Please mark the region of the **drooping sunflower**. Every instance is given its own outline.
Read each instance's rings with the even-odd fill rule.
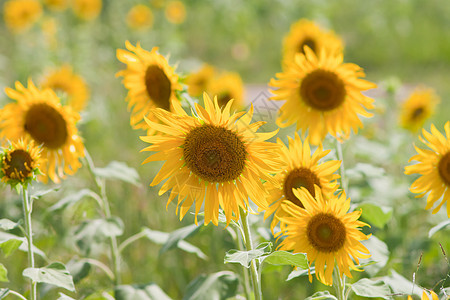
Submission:
[[[291,26],[290,31],[285,37],[283,41],[283,65],[289,64],[289,62],[294,61],[295,56],[297,53],[301,53],[305,54],[304,47],[307,46],[318,56],[322,49],[329,53],[340,53],[343,49],[343,45],[342,41],[334,32],[321,29],[315,22],[305,19],[301,19],[292,25]]]
[[[297,129],[302,129],[304,135],[308,129],[311,144],[317,145],[324,139],[327,133],[339,139],[347,139],[352,129],[356,133],[363,125],[358,115],[369,117],[373,115],[365,110],[374,108],[373,99],[363,95],[362,91],[376,87],[375,84],[359,78],[366,76],[361,68],[355,64],[343,63],[343,54],[333,54],[323,51],[317,56],[307,46],[305,49],[306,55],[298,54],[287,70],[277,74],[278,80],[272,78],[269,85],[274,88],[272,100],[287,100],[280,110],[280,115],[277,120],[278,126],[283,127],[296,123]]]
[[[101,12],[102,8],[102,0],[73,0],[72,3],[72,8],[74,13],[78,18],[82,20],[89,21],[94,19],[98,17],[98,16]]]
[[[224,107],[231,99],[234,99],[232,109],[241,109],[244,105],[243,101],[244,93],[244,89],[242,80],[239,74],[235,72],[225,72],[214,78],[208,83],[206,90],[209,95],[217,95],[218,101],[220,107]]]
[[[78,135],[76,124],[80,117],[78,113],[73,111],[71,107],[61,105],[59,99],[51,89],[45,89],[41,90],[36,87],[30,78],[27,89],[20,83],[16,81],[15,88],[17,89],[7,88],[4,90],[8,96],[17,101],[6,105],[0,111],[1,118],[0,123],[0,136],[12,141],[22,138],[31,140],[42,147],[41,157],[46,160],[41,164],[41,169],[46,175],[39,179],[46,182],[48,176],[53,182],[57,183],[66,175],[73,175],[81,166],[80,157],[84,157],[84,148],[82,140]]]
[[[266,122],[257,122],[250,124],[253,113],[253,107],[246,113],[230,114],[232,100],[221,110],[216,97],[213,102],[205,92],[204,97],[205,109],[196,103],[195,107],[198,117],[188,116],[181,107],[178,101],[173,101],[174,113],[159,108],[154,110],[154,114],[163,124],[157,123],[146,119],[149,126],[155,128],[159,134],[151,136],[142,136],[141,140],[153,144],[141,151],[157,151],[142,163],[166,160],[163,166],[150,185],[154,186],[166,179],[159,192],[160,196],[171,189],[167,205],[178,196],[177,212],[181,220],[195,201],[195,222],[197,222],[197,216],[204,202],[205,225],[211,222],[218,226],[219,206],[223,210],[228,223],[232,220],[238,220],[240,215],[239,208],[248,209],[248,196],[260,207],[264,206],[265,189],[260,179],[274,181],[268,173],[274,173],[284,164],[274,152],[280,147],[277,143],[264,142],[277,132],[259,133],[255,131]]]
[[[39,19],[42,14],[42,7],[39,1],[35,0],[9,0],[4,3],[4,19],[7,26],[10,30],[17,33],[24,31],[28,29]]]
[[[186,82],[188,86],[188,92],[190,96],[196,97],[201,96],[206,90],[209,83],[215,75],[216,71],[214,67],[208,64],[204,64],[198,72],[192,73],[187,77]]]
[[[421,128],[422,128],[426,120],[429,119],[434,112],[436,106],[440,100],[436,94],[433,89],[429,88],[419,87],[414,90],[406,101],[403,102],[401,106],[400,119],[400,123],[402,127],[409,130],[415,134]]]
[[[19,184],[28,185],[39,173],[39,167],[42,163],[42,160],[40,156],[40,149],[35,145],[33,141],[25,141],[21,139],[16,142],[11,142],[10,147],[3,150],[0,154],[0,166],[1,164],[0,173],[1,181],[11,185],[13,187]]]
[[[44,4],[50,9],[56,11],[60,11],[64,10],[68,7],[69,1],[67,0],[44,0]]]
[[[348,213],[350,206],[350,199],[346,199],[345,191],[339,197],[335,196],[325,200],[319,187],[315,185],[315,200],[306,188],[297,189],[293,190],[294,195],[300,199],[305,209],[289,201],[284,201],[282,205],[288,216],[280,217],[282,231],[278,237],[285,236],[278,248],[296,253],[306,253],[310,266],[315,261],[315,271],[317,279],[327,285],[333,285],[332,277],[333,269],[337,266],[341,277],[344,274],[352,278],[349,268],[360,272],[351,258],[359,265],[359,258],[369,258],[370,254],[368,249],[359,242],[370,237],[361,232],[358,227],[370,226],[358,220],[362,211],[355,211]]]
[[[126,47],[129,51],[121,49],[117,49],[117,59],[127,65],[127,69],[117,73],[116,76],[124,76],[123,82],[128,91],[127,99],[128,103],[128,109],[132,109],[130,120],[131,126],[135,129],[149,129],[144,121],[144,117],[154,120],[151,109],[158,107],[172,112],[171,101],[177,101],[176,92],[182,90],[178,75],[175,73],[174,68],[169,65],[165,57],[156,52],[159,48],[155,47],[149,52],[140,47],[139,43],[134,47],[126,40]]]
[[[267,208],[264,215],[265,219],[275,213],[271,226],[272,232],[279,221],[279,217],[288,216],[282,208],[281,204],[285,199],[303,208],[304,207],[300,199],[295,196],[292,190],[294,188],[305,187],[314,198],[315,194],[315,185],[320,188],[326,200],[332,196],[338,187],[336,181],[340,176],[334,173],[338,170],[341,162],[336,160],[332,160],[322,163],[318,162],[330,152],[330,150],[324,151],[321,144],[311,155],[311,151],[308,139],[302,142],[297,132],[294,139],[288,136],[289,142],[289,147],[286,147],[280,139],[276,140],[281,147],[281,159],[287,163],[287,167],[276,174],[274,178],[277,184],[269,182],[264,183],[268,191],[266,198],[267,204]]]
[[[180,1],[169,1],[167,4],[165,11],[165,15],[167,19],[170,23],[176,24],[180,24],[184,22],[186,18],[186,9],[184,4]]]
[[[136,30],[144,30],[152,27],[153,23],[153,14],[151,10],[148,6],[141,4],[140,4],[133,6],[128,12],[126,20],[129,27]]]
[[[440,203],[433,209],[432,213],[436,214],[447,201],[447,215],[450,219],[450,120],[445,125],[445,136],[439,132],[432,123],[430,133],[423,129],[422,132],[424,138],[420,137],[422,142],[432,150],[415,147],[418,154],[410,158],[410,162],[414,160],[418,161],[419,163],[405,167],[405,174],[409,175],[414,174],[418,174],[422,175],[411,184],[410,191],[418,194],[416,198],[425,196],[428,192],[426,209],[430,209],[438,200],[442,199]]]
[[[45,76],[41,85],[44,88],[49,88],[56,92],[60,91],[64,93],[68,96],[68,104],[76,111],[80,111],[84,109],[87,103],[87,99],[89,98],[89,90],[83,78],[79,75],[73,72],[72,68],[68,65],[65,65],[60,68],[53,70]]]

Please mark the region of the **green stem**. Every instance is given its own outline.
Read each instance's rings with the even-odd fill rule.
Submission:
[[[30,268],[34,268],[35,266],[33,249],[32,230],[31,218],[32,208],[28,194],[28,189],[22,186],[23,210],[24,212],[26,237],[28,246],[28,264]],[[31,284],[30,291],[32,300],[36,300],[36,282],[31,279]]]
[[[242,226],[244,234],[244,241],[246,246],[246,250],[249,251],[253,250],[253,248],[250,229],[248,221],[248,212],[244,211],[241,207],[240,210]],[[256,261],[254,258],[251,262],[250,270],[253,287],[254,292],[256,300],[262,300],[261,283],[259,278],[258,277],[258,273],[257,268]]]
[[[27,300],[24,296],[17,292],[11,290],[10,289],[6,295],[10,295],[8,294],[14,295],[19,298],[25,300]]]
[[[345,277],[344,273],[341,279],[337,265],[333,271],[333,286],[335,289],[337,296],[338,300],[345,300],[347,299],[347,295],[345,291]]]
[[[232,236],[240,251],[245,251],[243,243],[243,236],[241,226],[235,226],[236,228],[236,232],[232,229],[233,228],[227,227],[230,234]],[[243,266],[242,269],[243,269],[244,283],[243,288],[244,286],[244,291],[246,298],[247,299],[251,299],[250,296],[250,277],[247,268]]]
[[[340,174],[341,178],[340,178],[342,190],[343,189],[347,195],[348,193],[348,186],[345,174],[345,170],[343,153],[342,148],[341,142],[336,139],[336,147],[338,156],[338,160],[342,161],[341,162],[340,169]]]

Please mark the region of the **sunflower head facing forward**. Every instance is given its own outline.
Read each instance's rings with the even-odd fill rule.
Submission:
[[[196,97],[201,96],[207,89],[208,84],[213,78],[215,76],[216,70],[214,67],[208,64],[204,64],[197,72],[191,74],[187,77],[186,82],[188,86],[188,92],[190,96]]]
[[[343,63],[343,54],[334,54],[321,51],[317,57],[307,46],[305,49],[306,55],[298,54],[287,70],[277,74],[278,79],[272,79],[269,85],[276,89],[272,91],[275,95],[270,99],[279,101],[286,100],[280,110],[280,115],[277,122],[282,128],[296,123],[297,129],[302,129],[304,135],[308,129],[311,144],[318,145],[328,133],[339,139],[347,139],[352,130],[356,133],[363,125],[358,115],[371,118],[372,114],[365,110],[374,108],[373,99],[367,97],[360,92],[376,87],[375,84],[359,78],[366,76],[359,66],[349,63]]]
[[[16,33],[24,31],[28,29],[39,19],[42,14],[42,6],[38,0],[9,0],[3,3],[4,15],[4,19],[7,26],[10,30]]]

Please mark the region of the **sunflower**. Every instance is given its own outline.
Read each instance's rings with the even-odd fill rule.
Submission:
[[[267,203],[267,208],[264,215],[264,219],[275,213],[271,226],[272,232],[279,221],[279,217],[286,216],[286,212],[282,210],[281,204],[285,199],[303,208],[302,202],[293,194],[292,189],[295,188],[305,187],[314,198],[315,194],[314,186],[318,185],[326,199],[332,196],[337,188],[337,184],[333,181],[340,177],[336,172],[340,165],[341,161],[333,160],[319,164],[319,160],[326,156],[331,150],[323,151],[322,145],[311,154],[310,146],[307,138],[303,144],[297,133],[295,133],[295,139],[288,137],[289,141],[289,148],[284,145],[282,141],[278,139],[278,143],[281,147],[281,159],[287,163],[287,167],[275,175],[275,179],[276,185],[270,182],[265,182],[268,192],[266,197]]]
[[[282,231],[278,237],[285,236],[278,248],[282,250],[291,250],[295,253],[306,253],[310,264],[315,261],[316,279],[327,285],[332,285],[332,271],[337,265],[341,278],[344,272],[348,277],[352,278],[349,268],[358,271],[363,271],[356,267],[351,257],[359,264],[359,258],[370,258],[369,250],[359,242],[370,238],[357,228],[369,225],[358,220],[362,211],[355,211],[347,213],[350,207],[350,199],[346,199],[345,191],[339,197],[335,196],[328,199],[324,199],[321,189],[315,185],[315,200],[306,188],[297,189],[293,190],[294,195],[300,199],[305,209],[289,201],[283,201],[282,207],[289,215],[280,217]]]
[[[54,11],[61,11],[66,9],[69,3],[69,1],[67,0],[44,0],[44,4],[50,9]]]
[[[285,37],[283,41],[283,65],[285,65],[289,62],[294,61],[294,58],[297,53],[301,53],[305,54],[304,47],[307,46],[317,55],[324,49],[328,53],[338,53],[342,52],[343,44],[340,38],[331,31],[325,31],[319,27],[316,23],[305,19],[301,19],[292,25],[291,26],[290,31]]]
[[[184,4],[180,1],[170,1],[169,3],[168,1],[165,11],[165,15],[167,19],[170,23],[176,24],[180,24],[184,22],[186,17],[186,9]]]
[[[450,219],[450,120],[445,125],[445,136],[439,132],[432,123],[430,133],[423,129],[422,133],[425,139],[419,137],[423,143],[432,150],[415,147],[418,154],[413,156],[409,161],[415,160],[420,163],[405,167],[405,174],[421,174],[421,176],[413,182],[410,188],[411,192],[419,194],[415,197],[423,197],[428,193],[426,209],[430,209],[436,202],[442,198],[441,202],[432,210],[433,215],[439,211],[443,204],[447,202],[447,215]]]
[[[83,78],[79,75],[73,72],[72,68],[68,65],[65,65],[60,68],[52,71],[47,75],[45,77],[41,85],[44,88],[50,88],[56,92],[60,91],[64,93],[68,96],[68,104],[76,111],[80,111],[84,109],[87,103],[87,99],[89,98],[89,91],[87,86]]]
[[[17,81],[15,85],[16,90],[9,88],[5,89],[6,94],[17,102],[7,104],[0,111],[1,119],[0,124],[1,136],[12,141],[22,138],[29,139],[42,147],[41,157],[47,160],[42,165],[41,169],[53,182],[58,183],[66,174],[71,175],[75,173],[81,166],[79,158],[84,156],[84,148],[83,143],[78,134],[75,124],[80,118],[78,113],[74,111],[68,106],[62,106],[56,94],[50,89],[39,90],[30,79],[27,88]],[[48,177],[44,176],[40,179],[46,183]]]
[[[42,7],[39,1],[35,0],[9,0],[4,3],[4,19],[7,26],[10,30],[17,33],[24,31],[28,29],[39,19],[42,14]]]
[[[206,90],[209,83],[215,75],[216,71],[214,67],[208,64],[204,64],[199,71],[195,73],[191,73],[187,78],[186,82],[188,86],[188,94],[194,97],[201,96]]]
[[[277,120],[278,126],[285,127],[296,122],[297,130],[301,128],[304,134],[308,128],[311,144],[318,145],[325,137],[328,132],[336,138],[348,138],[352,129],[356,133],[359,127],[363,127],[362,121],[358,118],[358,114],[369,118],[373,115],[365,110],[374,108],[373,99],[364,96],[361,91],[376,87],[376,84],[357,78],[366,76],[359,66],[349,63],[344,64],[342,54],[332,54],[321,51],[318,57],[307,47],[305,49],[306,55],[297,54],[296,59],[290,65],[287,71],[277,74],[278,80],[272,78],[269,85],[277,89],[273,91],[274,95],[271,100],[287,100],[280,110],[281,114]]]
[[[174,114],[163,109],[155,109],[154,115],[164,124],[157,123],[146,119],[149,126],[155,128],[160,134],[140,137],[143,141],[153,144],[141,151],[158,151],[143,162],[167,160],[150,185],[155,186],[163,180],[168,178],[159,191],[160,196],[171,189],[167,205],[178,196],[177,212],[181,220],[195,201],[195,220],[197,224],[197,216],[204,202],[205,225],[211,222],[218,226],[219,206],[224,212],[228,223],[232,220],[239,220],[239,207],[248,210],[248,196],[252,199],[254,203],[261,207],[265,194],[265,189],[260,179],[274,181],[268,173],[273,173],[283,166],[283,162],[278,158],[275,151],[279,148],[279,144],[264,142],[278,132],[260,133],[255,131],[266,122],[257,122],[250,124],[253,113],[253,107],[246,113],[230,114],[232,100],[221,110],[216,96],[213,102],[205,92],[204,97],[205,108],[195,104],[198,117],[187,116],[178,101],[173,101]]]
[[[225,72],[220,75],[211,79],[207,86],[206,90],[209,95],[217,95],[218,99],[219,106],[222,107],[226,105],[231,99],[234,99],[233,105],[232,109],[238,109],[244,107],[243,99],[244,89],[242,80],[239,74],[235,72]]]
[[[152,27],[153,23],[153,14],[151,10],[148,6],[140,4],[132,7],[128,12],[126,20],[129,27],[133,29],[140,30],[148,29],[148,28]]]
[[[123,83],[128,90],[127,100],[129,109],[133,107],[130,120],[130,123],[134,129],[149,129],[144,121],[144,117],[154,120],[151,110],[157,107],[170,111],[174,108],[171,107],[171,100],[177,101],[176,91],[182,91],[182,87],[178,80],[178,76],[175,72],[173,67],[169,66],[166,58],[157,52],[158,48],[156,46],[149,52],[140,47],[139,42],[135,48],[127,40],[126,47],[129,51],[121,49],[117,49],[117,59],[127,65],[127,69],[119,72],[115,75],[124,77]]]
[[[422,294],[421,300],[439,300],[438,296],[434,291],[430,291],[431,298],[429,297],[425,291],[425,289]],[[413,299],[409,294],[407,300],[413,300]]]
[[[72,8],[75,15],[79,18],[86,21],[92,20],[98,17],[102,9],[102,0],[73,0]]]
[[[433,89],[429,88],[419,87],[413,91],[413,92],[406,101],[404,101],[401,107],[400,119],[400,123],[402,127],[409,130],[414,133],[418,131],[422,128],[425,122],[434,112],[436,105],[440,102],[439,97],[435,93]]]
[[[42,162],[40,155],[40,149],[35,145],[33,141],[28,142],[21,139],[16,142],[12,142],[9,148],[3,150],[0,154],[0,167],[1,165],[0,173],[1,181],[11,185],[13,187],[19,184],[27,185],[40,173],[38,169]]]

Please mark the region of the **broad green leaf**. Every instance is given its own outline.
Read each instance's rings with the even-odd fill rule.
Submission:
[[[67,196],[60,200],[49,208],[48,207],[48,211],[53,211],[61,209],[64,209],[71,206],[81,200],[85,197],[95,194],[94,192],[89,189],[83,189],[73,194],[71,194]]]
[[[7,270],[4,265],[0,263],[0,282],[9,282],[8,278],[7,277]]]
[[[391,269],[391,275],[389,276],[385,276],[381,278],[391,289],[393,293],[396,293],[408,295],[412,295],[412,294],[416,295],[420,298],[422,294],[423,291],[424,290],[412,282],[402,276],[395,271]]]
[[[0,219],[0,229],[7,231],[13,229],[19,225],[19,223],[14,222],[8,219]]]
[[[379,240],[376,236],[372,235],[368,240],[362,241],[362,244],[370,251],[371,257],[367,259],[360,259],[361,265],[365,265],[364,270],[373,278],[378,272],[381,269],[385,266],[389,259],[389,255],[390,253],[387,246],[383,241]],[[371,262],[375,262],[374,264],[370,264]]]
[[[60,292],[59,295],[58,299],[56,300],[75,300],[75,299]]]
[[[383,206],[381,206],[371,203],[363,203],[357,207],[362,209],[362,215],[361,217],[368,221],[370,224],[379,228],[383,228],[387,222],[391,219],[392,215],[392,208]]]
[[[450,219],[449,219],[440,223],[429,230],[428,237],[430,238],[437,232],[441,230],[447,226],[450,225]]]
[[[302,253],[298,253],[294,254],[290,252],[282,251],[275,251],[264,257],[263,262],[274,265],[290,265],[298,267],[303,269],[307,269],[308,265],[306,254]]]
[[[237,275],[232,272],[224,271],[208,275],[201,275],[199,276],[191,282],[190,282],[184,295],[183,300],[218,300],[227,299],[236,295],[238,285],[239,281]]]
[[[100,243],[106,240],[107,238],[122,235],[124,226],[122,221],[118,217],[114,217],[107,219],[99,219],[89,220],[85,221],[79,225],[75,232],[75,239],[77,243],[81,250],[87,254],[90,252],[91,247],[93,243]]]
[[[19,246],[19,250],[26,252],[28,251],[28,243],[25,237],[21,237],[8,233],[0,231],[0,244],[12,239],[19,240],[23,243]],[[34,253],[40,256],[46,260],[46,256],[44,252],[38,248],[33,245],[32,248]]]
[[[306,298],[305,300],[338,300],[335,296],[331,294],[327,291],[320,291],[315,293],[311,296]]]
[[[123,285],[117,286],[115,290],[115,294],[116,300],[133,300],[137,299],[142,300],[172,300],[157,284],[152,283],[145,285]]]
[[[239,263],[243,266],[247,268],[249,268],[252,260],[260,257],[267,254],[271,249],[271,242],[267,242],[260,245],[255,249],[248,251],[241,251],[233,249],[228,251],[225,255],[224,262],[225,263]],[[266,248],[270,248],[267,251]]]
[[[195,234],[202,228],[203,222],[202,220],[201,222],[199,222],[198,226],[194,224],[181,228],[170,233],[169,232],[169,236],[167,240],[161,249],[160,248],[159,255],[160,255],[169,250],[177,246],[180,241],[185,239]]]
[[[6,257],[7,257],[13,253],[13,252],[19,248],[22,243],[22,240],[16,239],[10,239],[0,243],[0,247],[5,256]]]
[[[95,175],[107,179],[116,179],[120,180],[136,185],[140,185],[140,180],[139,175],[135,169],[128,166],[123,162],[112,161],[104,168],[95,168],[94,171]]]
[[[74,283],[78,283],[81,279],[85,278],[89,273],[91,269],[91,265],[87,262],[83,261],[79,261],[75,259],[71,259],[70,261],[66,263],[66,267],[72,276],[73,278]]]
[[[56,286],[61,287],[73,292],[75,289],[72,277],[67,270],[64,264],[57,262],[51,264],[46,267],[40,268],[28,268],[23,271],[23,276],[31,279],[36,282],[43,283],[51,284]]]
[[[365,278],[364,278],[352,284],[351,287],[353,291],[356,295],[366,297],[373,298],[377,298],[377,297],[385,299],[390,299],[391,290],[390,290],[389,286],[385,284],[382,280],[376,280],[376,281]]]
[[[296,270],[295,269],[289,274],[287,279],[285,280],[288,281],[294,278],[304,276],[308,276],[310,271],[311,274],[315,274],[315,267],[311,267],[308,273],[308,269],[304,269]]]

